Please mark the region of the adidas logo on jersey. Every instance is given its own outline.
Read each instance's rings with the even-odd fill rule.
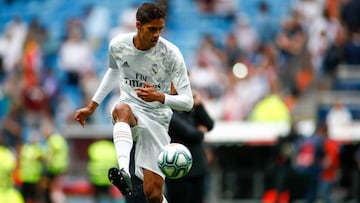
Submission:
[[[122,65],[122,67],[129,68],[130,67],[127,61],[125,61]]]

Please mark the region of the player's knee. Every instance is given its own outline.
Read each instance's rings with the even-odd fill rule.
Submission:
[[[113,118],[115,122],[126,122],[130,124],[132,123],[134,119],[133,117],[134,117],[130,106],[127,104],[121,103],[123,104],[117,104],[113,110],[112,113]]]
[[[128,104],[122,103],[121,104],[117,104],[113,110],[112,115],[113,113],[113,116],[121,117],[130,116],[131,114],[131,108]]]

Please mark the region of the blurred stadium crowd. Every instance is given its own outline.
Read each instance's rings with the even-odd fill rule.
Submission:
[[[309,93],[333,89],[339,64],[360,65],[360,0],[169,0],[169,2],[158,0],[166,3],[168,13],[167,24],[163,36],[176,44],[183,53],[187,63],[193,87],[200,91],[210,114],[218,121],[284,121],[292,124],[297,115],[298,101]],[[42,142],[46,139],[45,126],[51,126],[53,133],[60,132],[73,122],[72,118],[74,110],[87,103],[95,91],[101,77],[107,68],[107,48],[109,40],[116,35],[123,32],[135,31],[135,14],[137,6],[143,1],[137,0],[105,1],[85,0],[68,1],[62,0],[0,0],[0,132],[2,143],[19,161],[23,146],[27,143]],[[110,122],[108,112],[118,95],[117,89],[108,98],[87,124],[101,124]]]

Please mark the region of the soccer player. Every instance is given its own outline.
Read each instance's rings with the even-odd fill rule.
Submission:
[[[143,3],[138,9],[136,15],[136,32],[120,35],[111,40],[109,47],[109,67],[90,103],[85,107],[81,108],[75,112],[74,119],[84,127],[86,123],[86,118],[91,115],[117,83],[120,87],[120,98],[112,110],[113,128],[113,141],[115,146],[119,168],[110,168],[108,174],[109,180],[126,196],[131,195],[132,187],[129,172],[129,165],[130,153],[134,140],[136,140],[135,163],[135,176],[142,180],[144,193],[148,202],[153,203],[167,202],[162,193],[164,181],[164,175],[157,166],[157,157],[163,147],[171,142],[168,133],[168,128],[172,114],[172,110],[190,111],[193,106],[192,93],[185,63],[182,54],[176,46],[160,36],[165,24],[165,13],[160,6],[152,3]],[[178,94],[171,95],[171,84],[173,84]]]

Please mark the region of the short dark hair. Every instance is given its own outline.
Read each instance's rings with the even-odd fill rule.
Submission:
[[[166,14],[164,9],[160,6],[157,5],[153,3],[143,3],[138,9],[136,15],[136,20],[143,24],[150,22],[151,20],[158,19],[165,19]]]

